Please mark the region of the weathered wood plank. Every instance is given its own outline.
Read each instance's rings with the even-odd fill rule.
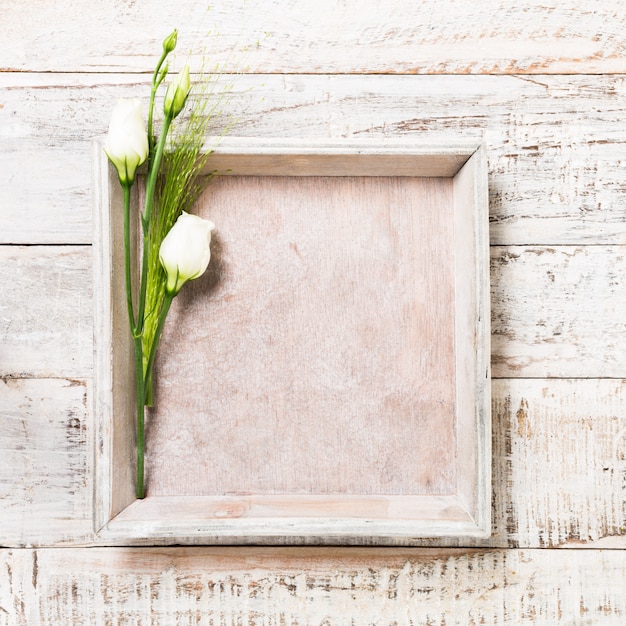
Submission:
[[[50,244],[70,244],[91,243],[92,236],[93,190],[93,166],[89,146],[93,135],[106,132],[109,117],[100,107],[110,107],[117,95],[104,86],[89,78],[65,76],[51,82],[17,74],[6,80],[7,76],[0,76],[0,136],[3,140],[0,155],[0,243]]]
[[[3,7],[3,39],[1,71],[149,72],[160,52],[162,39],[175,27],[180,27],[180,54],[207,52],[209,58],[222,62],[232,57],[232,50],[247,46],[253,50],[246,58],[249,72],[286,73],[477,73],[605,73],[626,71],[622,34],[626,26],[622,3],[598,0],[591,7],[583,0],[524,0],[514,3],[507,0],[439,2],[435,0],[416,2],[405,0],[382,4],[378,0],[297,2],[246,0],[214,4],[208,12],[205,3],[189,1],[173,3],[162,0],[125,3],[93,2],[87,19],[70,19],[66,17],[84,15],[84,4],[77,0],[64,0],[63,11],[41,0],[24,9],[20,3],[6,3]]]
[[[564,246],[556,248],[524,247],[492,248],[492,347],[493,377],[607,377],[622,378],[626,373],[626,354],[620,336],[625,326],[623,312],[626,308],[626,265],[624,261],[626,250],[623,246],[589,246],[575,247]]]
[[[502,547],[554,547],[590,546],[626,547],[625,503],[626,497],[626,385],[625,380],[500,380],[493,381],[493,475],[492,536],[489,540],[463,541],[463,545]],[[0,446],[3,458],[11,460],[0,467],[0,545],[28,545],[95,544],[91,521],[93,421],[89,381],[35,380],[5,380],[0,397]]]
[[[104,624],[248,624],[254,626],[296,625],[417,624],[459,625],[500,624],[557,626],[574,624],[621,625],[626,614],[626,551],[463,550],[281,549],[245,548],[96,549],[0,550],[0,622],[16,626]]]
[[[92,375],[93,360],[92,303],[92,287],[91,248],[66,246],[32,246],[28,247],[0,246],[0,265],[4,277],[2,298],[0,302],[0,377],[65,377],[78,378]]]
[[[10,545],[74,540],[90,532],[92,527],[91,514],[92,501],[91,490],[92,478],[89,473],[91,469],[92,431],[88,422],[91,417],[90,381],[54,379],[0,379],[0,509],[0,545]]]
[[[530,380],[494,380],[492,384],[494,519],[494,542],[498,545],[555,547],[596,543],[626,548],[626,380]]]
[[[626,243],[623,215],[626,141],[626,83],[621,76],[544,76],[532,78],[501,76],[240,76],[224,111],[236,118],[230,136],[314,138],[369,137],[429,138],[433,136],[485,138],[490,176],[491,242],[502,245],[533,245]],[[106,132],[112,104],[117,97],[147,96],[146,77],[106,75],[0,74],[0,136],[3,142],[0,160],[0,243],[90,243],[92,238],[92,173],[91,138]]]

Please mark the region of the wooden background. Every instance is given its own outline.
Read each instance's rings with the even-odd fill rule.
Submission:
[[[626,71],[626,1],[607,0],[235,0],[207,6],[193,0],[4,1],[0,2],[0,377],[0,624],[461,624],[622,624],[626,623]],[[95,545],[92,531],[93,437],[91,404],[93,288],[91,261],[93,187],[90,139],[106,130],[112,103],[118,96],[143,96],[162,39],[175,25],[180,31],[180,65],[189,47],[223,63],[245,44],[244,69],[226,109],[236,119],[231,134],[255,137],[421,137],[427,134],[486,138],[489,162],[492,259],[493,537],[480,543],[409,549],[217,548],[110,547]]]

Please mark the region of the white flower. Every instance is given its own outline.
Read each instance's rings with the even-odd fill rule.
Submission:
[[[145,161],[148,155],[148,140],[141,109],[141,102],[137,99],[130,100],[119,100],[114,107],[108,133],[104,147],[106,154],[117,170],[120,182],[124,185],[133,183],[137,167]]]
[[[173,119],[181,112],[185,104],[191,88],[190,77],[190,70],[189,65],[185,65],[182,71],[169,85],[164,100],[164,113]]]
[[[166,290],[170,294],[176,295],[187,281],[198,277],[204,273],[210,261],[210,250],[211,232],[215,227],[214,223],[183,211],[179,218],[161,243],[159,254],[160,261],[166,272],[167,278]]]

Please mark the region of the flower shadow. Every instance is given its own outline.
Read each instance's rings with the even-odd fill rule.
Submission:
[[[163,376],[168,376],[167,371],[180,346],[186,345],[188,354],[190,338],[194,336],[194,329],[205,314],[207,309],[212,307],[211,301],[217,298],[227,278],[228,268],[225,260],[223,239],[214,230],[211,243],[211,258],[208,268],[201,277],[187,282],[175,298],[162,334],[156,357],[153,373],[153,386],[152,393],[153,407],[148,410],[145,426],[146,448],[146,490],[149,495],[151,487],[150,481],[154,462],[164,463],[168,460],[163,458],[162,442],[170,438],[165,435],[172,426],[166,423],[173,416],[168,416],[159,410],[171,385],[171,381],[163,383]]]

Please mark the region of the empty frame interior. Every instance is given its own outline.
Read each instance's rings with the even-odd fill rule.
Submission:
[[[210,267],[203,277],[186,285],[174,302],[164,330],[155,371],[154,405],[146,421],[146,500],[132,501],[134,425],[128,380],[129,341],[122,338],[125,312],[113,303],[123,286],[119,263],[120,231],[113,218],[100,226],[111,233],[110,317],[100,322],[111,329],[111,397],[97,393],[104,442],[99,461],[99,529],[116,537],[205,537],[209,542],[305,541],[350,543],[371,535],[380,543],[408,543],[421,536],[484,535],[488,526],[488,364],[485,284],[486,186],[483,155],[476,145],[412,149],[402,146],[386,150],[341,145],[303,150],[293,146],[239,144],[235,141],[221,145],[209,165],[218,170],[193,211],[215,223]],[[104,210],[120,201],[110,174],[103,172]]]

